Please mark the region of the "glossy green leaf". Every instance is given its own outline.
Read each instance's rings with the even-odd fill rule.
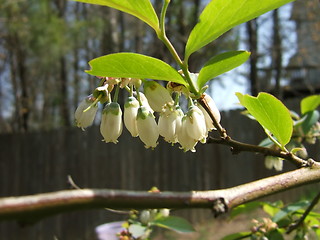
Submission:
[[[318,122],[320,115],[318,111],[316,110],[312,111],[309,111],[305,114],[303,123],[302,121],[301,127],[304,133],[307,134],[314,125],[317,121]]]
[[[239,66],[249,59],[250,53],[246,51],[229,51],[231,52],[226,52],[215,56],[210,59],[199,72],[197,83],[200,90],[206,83],[206,82],[220,75],[221,74],[231,70]]]
[[[309,96],[303,99],[302,98],[301,105],[301,113],[304,114],[310,111],[312,111],[316,109],[320,104],[320,95],[311,95],[313,96]]]
[[[195,230],[193,227],[186,219],[174,216],[170,216],[168,217],[164,217],[158,218],[152,222],[150,223],[153,225],[172,230],[182,233],[187,233],[194,232]]]
[[[287,215],[304,208],[309,206],[310,202],[306,200],[304,201],[303,201],[291,204],[283,208],[279,211],[275,215],[272,219],[274,222],[278,222],[279,221],[283,218],[287,216]]]
[[[237,206],[238,207],[233,208],[230,214],[231,219],[232,218],[241,214],[245,213],[247,214],[252,211],[258,208],[265,203],[262,202],[254,201],[252,202],[251,202]]]
[[[211,0],[200,15],[199,21],[193,29],[187,42],[185,53],[185,59],[188,59],[191,54],[214,40],[227,31],[234,27],[257,17],[262,14],[279,7],[294,0],[265,0],[261,1],[253,0]]]
[[[222,238],[221,240],[235,240],[246,239],[251,236],[252,233],[250,232],[238,232],[240,233],[236,233],[228,235]]]
[[[248,95],[244,95],[240,93],[236,93],[237,96],[240,102],[259,123],[261,126],[271,132],[281,145],[284,146],[290,141],[292,135],[293,127],[293,121],[289,111],[280,100],[271,95],[267,93],[261,93],[256,97]]]
[[[159,25],[159,21],[154,9],[150,1],[151,0],[73,0],[75,1],[98,5],[107,6],[125,12],[134,16],[140,19],[146,23],[150,26],[158,33],[160,30]]]
[[[85,71],[88,73],[95,76],[109,77],[138,78],[145,78],[157,80],[163,80],[170,81],[186,85],[186,83],[182,76],[172,67],[166,63],[158,59],[143,55],[139,54],[131,53],[115,53],[96,58],[90,61],[89,64],[91,66],[91,70]]]

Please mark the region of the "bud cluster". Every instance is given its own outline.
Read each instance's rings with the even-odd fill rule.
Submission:
[[[212,120],[206,110],[192,98],[184,86],[169,82],[166,88],[154,81],[143,81],[139,79],[121,78],[102,78],[101,86],[96,89],[93,94],[85,98],[78,107],[75,114],[76,125],[83,129],[89,126],[93,123],[98,107],[98,102],[105,105],[102,113],[100,131],[106,143],[110,142],[117,143],[123,128],[123,123],[133,137],[139,137],[146,147],[154,149],[158,144],[159,135],[163,137],[165,141],[172,144],[179,143],[181,147],[184,151],[195,151],[195,146],[199,141],[205,143],[209,132],[215,129]],[[204,93],[202,97],[209,107],[216,121],[220,122],[220,114],[212,98],[208,95]],[[126,89],[129,93],[123,108],[124,114],[117,101],[118,97],[119,89]],[[179,99],[183,94],[188,100],[188,110],[184,113],[179,104]],[[111,98],[111,92],[116,89],[112,100]],[[142,84],[144,92],[139,90]],[[174,100],[172,96],[176,96]]]

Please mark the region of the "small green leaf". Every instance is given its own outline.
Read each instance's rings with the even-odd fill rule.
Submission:
[[[273,96],[267,93],[261,93],[256,97],[248,95],[244,95],[240,93],[236,93],[237,96],[240,102],[259,123],[262,127],[270,131],[276,138],[283,147],[290,141],[292,135],[293,127],[293,122],[289,110],[284,106],[282,102]]]
[[[199,17],[199,21],[193,29],[187,42],[185,53],[185,59],[188,59],[191,54],[214,40],[232,28],[240,24],[255,18],[267,12],[277,8],[294,0],[266,0],[262,1],[252,0],[212,0],[205,8]]]
[[[174,216],[170,216],[168,217],[164,217],[158,218],[152,222],[151,221],[151,225],[159,226],[160,227],[170,229],[179,232],[183,233],[187,233],[194,232],[195,230],[191,224],[186,220],[183,218],[178,217]]]
[[[215,56],[210,59],[199,72],[199,76],[197,82],[200,90],[206,83],[208,81],[221,74],[231,70],[246,62],[250,55],[250,53],[246,51],[229,51],[231,52],[226,52]]]
[[[259,207],[264,204],[263,202],[253,201],[255,202],[251,202],[244,204],[240,205],[234,208],[230,214],[231,219],[232,218],[238,215],[245,213],[249,213],[249,212],[254,210],[258,208]]]
[[[317,121],[318,122],[320,115],[318,111],[316,110],[312,110],[314,111],[309,111],[305,114],[303,123],[302,121],[301,127],[304,133],[307,134],[314,125]]]
[[[281,220],[282,219],[287,216],[287,215],[304,208],[308,206],[309,206],[310,202],[306,200],[305,201],[301,201],[296,203],[291,204],[283,208],[279,211],[276,214],[273,218],[272,220],[275,222],[277,222]]]
[[[138,78],[145,78],[157,80],[163,80],[170,81],[182,84],[187,85],[183,78],[176,70],[166,63],[158,59],[143,55],[139,54],[131,53],[115,53],[96,58],[90,61],[89,64],[91,66],[91,70],[85,71],[88,73],[95,76],[108,77]]]
[[[304,114],[310,111],[312,111],[316,109],[320,104],[320,95],[311,95],[313,96],[309,96],[303,99],[302,98],[301,105],[301,113]]]
[[[283,208],[283,204],[282,201],[279,201],[275,203],[265,203],[263,206],[263,210],[272,217],[279,211],[282,206]]]
[[[252,233],[250,232],[238,232],[240,233],[236,233],[228,235],[221,239],[222,240],[237,240],[244,239],[250,237]]]
[[[151,0],[73,0],[75,1],[98,5],[107,6],[125,12],[134,16],[140,19],[146,23],[150,26],[158,33],[160,32],[159,23],[159,21],[154,9],[150,1]]]

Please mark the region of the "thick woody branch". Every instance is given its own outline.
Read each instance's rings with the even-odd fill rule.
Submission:
[[[16,220],[22,223],[31,223],[48,216],[71,211],[87,209],[109,208],[120,209],[136,209],[159,208],[173,208],[177,209],[186,208],[207,208],[212,209],[215,215],[226,213],[230,209],[241,204],[269,195],[295,187],[320,181],[320,165],[316,162],[312,168],[304,168],[263,179],[231,188],[219,190],[183,192],[167,192],[153,193],[137,191],[110,190],[104,189],[96,189],[68,190],[42,194],[28,196],[0,198],[0,220]]]

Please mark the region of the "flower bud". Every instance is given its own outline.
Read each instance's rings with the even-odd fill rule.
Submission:
[[[160,214],[164,217],[168,217],[170,214],[170,209],[164,208],[162,209],[160,209]]]
[[[206,125],[204,116],[202,112],[197,106],[193,105],[189,108],[189,109],[186,115],[185,126],[186,124],[185,128],[189,136],[190,137],[197,141],[204,140],[205,140],[207,136]]]
[[[93,123],[98,107],[98,105],[96,104],[87,109],[89,106],[93,104],[96,99],[91,95],[89,95],[80,103],[75,112],[75,120],[77,127],[79,127],[83,129],[89,126]]]
[[[117,138],[121,135],[122,131],[122,112],[119,104],[115,102],[113,102],[107,104],[102,113],[101,125],[100,126],[100,131],[106,143],[111,142],[116,143],[118,142]]]
[[[143,210],[142,212],[141,210],[140,217],[140,221],[143,225],[147,225],[151,219],[150,215],[150,211],[148,210]]]
[[[220,112],[219,111],[214,101],[208,94],[204,93],[204,99],[207,103],[215,118],[217,122],[220,122],[221,118]],[[203,113],[205,118],[206,125],[207,131],[211,131],[211,130],[215,129],[213,122],[210,116],[206,110],[199,104],[198,106]]]
[[[181,149],[185,150],[183,151],[185,152],[189,151],[193,152],[197,151],[195,149],[195,147],[198,141],[188,135],[186,125],[186,120],[187,116],[183,117],[181,122],[181,126],[178,132],[178,141],[181,146]]]
[[[151,147],[153,149],[157,146],[158,142],[157,142],[159,135],[158,127],[156,123],[155,119],[152,113],[144,106],[140,106],[138,110],[137,119],[137,125],[138,133],[139,137],[143,143],[144,143],[146,148],[150,148]]]
[[[158,83],[154,81],[148,81],[144,83],[144,91],[150,105],[153,110],[157,112],[161,112],[164,105],[169,102],[173,102],[173,100],[168,90],[164,87]]]
[[[181,121],[184,114],[183,113],[179,106],[173,106],[173,104],[168,103],[164,105],[164,106],[161,113],[160,114],[159,120],[158,122],[159,134],[164,137],[164,140],[170,143],[175,143],[178,141],[178,137],[177,139],[179,129],[181,126]]]
[[[283,160],[280,158],[272,156],[266,156],[265,159],[265,166],[267,169],[271,169],[273,168],[277,171],[281,171],[283,168]]]
[[[137,99],[134,97],[128,97],[127,101],[125,102],[124,109],[124,123],[129,132],[131,133],[132,137],[136,137],[138,136],[137,121],[137,115],[139,107],[139,103]]]

